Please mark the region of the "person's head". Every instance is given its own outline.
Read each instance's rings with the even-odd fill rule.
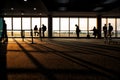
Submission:
[[[77,24],[74,25],[77,27]]]
[[[41,25],[44,26],[44,24]]]
[[[111,25],[111,23],[108,24]]]

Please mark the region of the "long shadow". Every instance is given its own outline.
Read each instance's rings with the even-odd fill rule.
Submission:
[[[49,70],[44,68],[39,62],[34,59],[32,55],[31,55],[25,50],[24,49],[15,39],[16,42],[22,49],[32,61],[32,63],[33,61],[35,65],[38,66],[38,69],[9,69],[8,73],[9,72],[17,73],[15,72],[17,72],[21,74],[22,73],[28,73],[28,74],[32,72],[33,73],[43,72],[41,73],[44,74],[46,76],[47,75],[48,80],[55,80],[55,77],[54,79],[53,74],[62,74],[67,75],[65,74],[78,75],[82,75],[88,77],[86,76],[90,76],[94,77],[100,75],[98,76],[102,76],[102,74],[97,72],[98,71],[92,70],[89,69],[89,70],[84,69],[86,70],[79,69],[81,70],[77,69],[49,69]],[[48,77],[48,72],[50,75]],[[52,72],[52,76],[50,73]],[[34,48],[36,48],[35,46]],[[39,49],[38,47],[37,49]],[[58,50],[57,52],[59,52]],[[54,53],[56,53],[55,51]],[[66,58],[65,56],[64,58]]]
[[[48,80],[55,80],[57,79],[53,76],[52,72],[48,71],[50,70],[46,68],[41,64],[38,62],[40,61],[38,61],[26,50],[25,50],[23,46],[14,39],[14,40],[19,46],[23,51],[30,59],[33,63],[34,64],[36,65],[39,72],[40,73],[44,75]],[[24,71],[23,70],[23,72],[24,72]]]
[[[67,54],[61,51],[58,51],[54,49],[41,44],[40,45],[42,46],[55,51],[55,55],[56,54],[73,62],[77,64],[81,65],[94,71],[99,74],[100,73],[104,76],[110,79],[110,80],[115,79],[113,80],[118,80],[119,77],[117,72],[114,71],[101,66],[90,62],[88,61],[83,60],[75,57]],[[56,53],[56,52],[57,52],[58,53]],[[60,54],[59,55],[59,53],[60,53]]]
[[[116,76],[114,76],[112,75],[112,76],[105,73],[104,72],[105,70],[105,72],[116,75],[118,73],[116,72],[115,72],[106,68],[103,67],[96,64],[91,63],[91,62],[80,59],[73,56],[69,55],[64,52],[56,50],[52,48],[45,46],[41,44],[38,44],[46,48],[47,49],[52,49],[50,50],[54,51],[54,53],[69,60],[73,62],[86,67],[92,70],[97,74],[101,74],[99,73],[103,74],[103,75],[109,77],[107,78],[115,79],[116,80]],[[101,70],[103,71],[97,71],[93,68],[96,68]],[[36,48],[35,46],[34,48]],[[60,53],[60,54],[59,55],[59,53]],[[76,60],[77,60],[77,61],[76,62]],[[80,63],[81,62],[83,63]],[[93,67],[90,67],[91,66]]]
[[[80,51],[75,51],[75,52],[82,52],[82,53],[85,53],[86,50],[87,52],[91,52],[92,54],[102,55],[103,56],[109,57],[117,60],[120,61],[120,58],[109,54],[109,55],[108,54],[104,54],[104,53],[109,53],[103,49],[102,50],[98,50],[98,49],[97,50],[95,49],[94,48],[96,48],[96,46],[94,46],[94,48],[92,48],[93,45],[90,45],[90,44],[84,43],[84,45],[83,46],[80,44],[80,46],[78,46],[78,43],[77,44],[74,43],[74,44],[71,45],[71,44],[66,44],[62,42],[57,42],[57,41],[54,41],[54,43],[60,44],[59,45],[64,45],[63,47],[67,48],[72,49],[73,47],[76,48],[76,50],[79,50],[80,49]],[[85,44],[87,44],[85,47]],[[91,46],[89,47],[89,45]],[[68,45],[69,47],[67,47]],[[55,44],[52,44],[55,45]],[[86,47],[86,46],[88,46]],[[72,47],[70,48],[70,47]],[[83,43],[82,43],[83,44]],[[76,45],[77,45],[77,46]],[[65,46],[66,46],[66,47]],[[91,48],[90,47],[91,47]],[[112,50],[112,49],[111,50]],[[103,50],[104,50],[104,51]]]
[[[7,76],[7,60],[6,62],[7,58],[6,60],[7,48],[7,42],[2,42],[4,43],[0,43],[0,80],[7,80],[8,79]]]
[[[82,42],[76,41],[76,44],[81,43],[80,45],[88,46],[89,44],[92,48],[93,47],[104,49],[115,51],[120,51],[119,47],[120,49],[120,46],[116,46],[108,45],[99,44],[95,44],[87,42]],[[72,41],[71,41],[71,42],[75,43]]]

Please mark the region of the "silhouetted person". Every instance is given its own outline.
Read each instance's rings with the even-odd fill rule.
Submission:
[[[41,27],[39,27],[39,35],[41,38]]]
[[[7,25],[4,19],[3,21],[3,28],[2,37],[5,41],[6,42],[8,37],[7,34]]]
[[[38,36],[38,30],[37,25],[35,25],[34,30],[34,35],[37,36]]]
[[[104,38],[106,39],[107,37],[107,25],[105,23],[103,27]]]
[[[75,27],[76,25],[76,33],[78,39],[79,37],[80,30],[78,25],[76,23]]]
[[[111,40],[111,34],[113,30],[113,27],[110,22],[108,27],[109,29],[108,30],[110,38]]]
[[[94,38],[96,38],[97,34],[97,30],[95,26],[94,25],[93,32]]]
[[[43,37],[45,37],[45,32],[47,28],[46,27],[43,23],[42,26]]]

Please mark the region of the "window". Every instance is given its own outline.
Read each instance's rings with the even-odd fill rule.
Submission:
[[[69,18],[61,18],[61,22],[60,31],[60,36],[63,37],[68,37],[69,29]]]
[[[53,24],[53,29],[52,27],[53,31],[52,29],[53,33],[53,37],[59,37],[59,28],[60,30],[59,23],[59,18],[53,18],[52,22],[53,20],[52,26]]]
[[[117,37],[120,37],[120,18],[117,18]]]
[[[93,36],[93,31],[92,31],[94,26],[95,26],[97,30],[97,26],[96,22],[97,24],[96,18],[89,18],[89,34],[92,38]]]
[[[86,37],[87,33],[87,18],[79,18],[79,22],[80,30],[81,30],[80,37]]]
[[[75,32],[76,29],[75,24],[79,25],[78,24],[78,18],[70,18],[70,37],[75,37],[76,35],[76,30]]]

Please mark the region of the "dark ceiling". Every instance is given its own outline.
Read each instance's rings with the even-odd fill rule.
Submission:
[[[71,15],[69,14],[68,13],[68,12],[71,13],[75,12],[76,13],[89,13],[87,14],[92,13],[112,13],[110,12],[115,13],[111,15],[116,15],[116,13],[119,14],[120,12],[120,0],[26,0],[28,1],[20,0],[5,0],[2,10],[3,13],[4,11],[4,15],[32,15],[30,16],[35,15],[41,15],[42,12],[43,15],[46,14],[57,12],[55,13],[61,15],[60,13],[64,14]]]
[[[119,6],[120,0],[42,0],[45,5],[49,11],[73,11],[77,12],[75,11],[80,12],[91,12],[96,11],[94,12],[98,11],[100,12],[104,11],[108,11],[115,8]]]

